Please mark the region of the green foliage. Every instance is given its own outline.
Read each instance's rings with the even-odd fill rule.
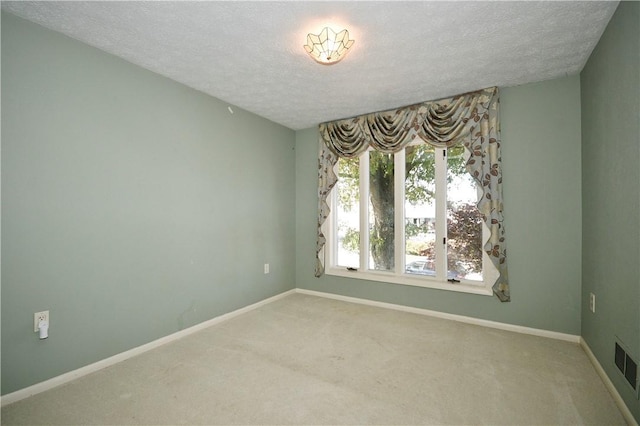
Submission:
[[[359,203],[359,161],[357,158],[347,159],[340,158],[338,162],[338,182],[339,192],[338,190],[339,202],[346,211],[350,211],[353,207]]]
[[[466,161],[464,157],[465,153],[465,149],[463,145],[458,145],[448,149],[447,156],[447,166],[449,174],[448,175],[448,179],[449,183],[455,176],[460,176],[467,173],[466,168]]]
[[[376,151],[369,151],[369,171],[370,201],[373,212],[373,222],[370,232],[370,248],[376,269],[394,269],[394,155]],[[422,144],[405,147],[405,198],[414,205],[433,201],[435,194],[435,155],[441,152],[441,148],[435,148],[427,144]],[[359,159],[341,159],[338,166],[339,188],[339,201],[345,210],[349,211],[359,200]],[[464,206],[462,212],[453,214],[450,220],[456,230],[456,238],[450,242],[450,249],[454,251],[450,254],[452,265],[469,264],[464,259],[478,258],[469,255],[475,253],[476,239],[471,243],[464,222],[465,217],[476,217]],[[449,182],[456,176],[466,173],[463,145],[448,149],[447,158],[448,176]],[[359,234],[355,229],[349,228],[343,241],[343,248],[352,251],[357,251],[359,244]],[[421,243],[406,249],[412,253],[424,255],[430,253],[433,257],[433,244]],[[414,236],[427,231],[423,227],[413,224],[406,224],[407,237]],[[475,233],[473,238],[481,239],[481,231]]]
[[[428,145],[407,146],[405,153],[405,198],[413,205],[423,202],[429,202],[433,200],[435,196],[435,152],[434,148]]]
[[[358,230],[350,227],[347,227],[345,231],[345,235],[342,241],[342,246],[348,251],[355,253],[359,252],[360,235]]]
[[[418,225],[409,222],[405,224],[405,236],[407,237],[411,237],[416,236],[422,233],[424,233],[423,234],[428,232],[428,228],[427,224],[422,225]]]

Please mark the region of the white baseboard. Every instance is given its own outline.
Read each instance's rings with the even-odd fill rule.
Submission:
[[[580,343],[580,336],[551,331],[497,322],[459,315],[400,305],[340,295],[297,288],[294,292],[298,293],[355,303],[384,308],[445,319],[481,326],[537,336],[544,337],[576,343]]]
[[[303,289],[293,289],[228,313],[148,343],[86,366],[0,397],[1,407],[28,397],[51,389],[148,351],[181,338],[283,298],[293,293],[297,293],[344,301],[446,319],[476,325],[520,333],[566,341],[581,344],[596,367],[607,387],[618,395],[617,403],[622,404],[626,412],[621,408],[627,420],[632,425],[638,426],[630,412],[591,352],[580,336],[479,319],[471,317],[388,303]]]
[[[78,369],[63,374],[50,379],[5,395],[0,398],[2,407],[31,396],[51,389],[81,377],[92,373],[166,344],[187,336],[204,329],[283,298],[291,294],[295,293],[295,289],[293,289],[225,314],[219,316],[140,346],[126,351]]]
[[[597,359],[584,339],[580,337],[580,345],[585,352],[610,393],[612,396],[615,402],[629,426],[638,426],[638,424],[621,396]]]

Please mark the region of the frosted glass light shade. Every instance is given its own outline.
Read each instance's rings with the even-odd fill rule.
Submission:
[[[350,40],[348,31],[345,29],[337,33],[327,26],[318,35],[309,33],[307,37],[307,43],[304,47],[308,54],[319,63],[328,65],[333,64],[339,61],[345,56],[349,49],[354,44],[354,40]]]

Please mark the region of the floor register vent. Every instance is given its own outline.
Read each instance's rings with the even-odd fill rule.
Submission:
[[[638,390],[637,367],[637,362],[632,359],[627,352],[623,346],[617,342],[615,344],[615,364],[620,371],[634,390],[636,391]]]

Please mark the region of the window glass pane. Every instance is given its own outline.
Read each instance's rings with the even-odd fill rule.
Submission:
[[[369,167],[370,171],[369,182],[370,189],[369,206],[369,226],[370,234],[369,241],[370,269],[394,271],[394,155],[375,151],[369,151]]]
[[[359,234],[360,230],[359,207],[359,162],[358,158],[348,159],[340,158],[338,162],[338,181],[336,185],[337,195],[336,217],[337,231],[337,266],[358,268],[360,263],[359,258]]]
[[[436,275],[435,266],[435,220],[436,215],[435,204],[435,152],[433,147],[428,144],[405,147],[405,272],[409,274],[432,276]]]
[[[476,182],[466,170],[465,166],[467,158],[466,150],[462,145],[448,149],[447,162],[447,250],[448,278],[482,281],[482,217],[476,206],[478,198],[478,188]]]

